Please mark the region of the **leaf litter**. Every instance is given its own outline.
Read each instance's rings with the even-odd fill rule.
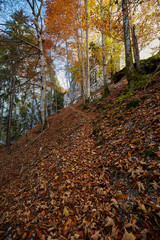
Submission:
[[[127,101],[120,103],[116,101],[118,96],[123,90],[126,84],[125,80],[112,88],[111,95],[100,102],[96,101],[90,104],[86,110],[82,110],[81,103],[62,110],[48,119],[48,127],[38,138],[37,131],[41,126],[38,125],[28,133],[27,142],[24,136],[8,148],[2,146],[0,150],[1,180],[0,205],[0,233],[1,239],[39,239],[48,240],[65,239],[108,240],[120,239],[124,240],[135,239],[159,239],[160,221],[160,197],[159,193],[160,183],[159,143],[160,129],[158,120],[160,116],[160,87],[158,79],[153,86],[148,87],[144,97],[144,91],[137,90],[133,97],[140,100],[140,104],[135,108],[127,108]]]

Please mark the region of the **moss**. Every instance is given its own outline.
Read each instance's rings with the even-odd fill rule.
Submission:
[[[107,97],[108,97],[110,92],[109,93],[109,88],[107,86],[104,91],[103,95],[101,99],[102,100]]]
[[[140,61],[141,65],[141,68],[142,70],[145,74],[149,74],[155,71],[157,67],[158,63],[159,65],[160,59],[160,52],[157,53],[157,54],[147,59],[143,60]]]
[[[140,61],[141,67],[141,72],[142,72],[141,74],[136,72],[135,71],[137,81],[140,82],[139,79],[143,78],[144,75],[145,77],[145,75],[153,73],[156,69],[160,61],[160,52],[157,53],[157,54],[147,59],[142,60]],[[122,77],[126,75],[127,69],[126,71],[126,67],[120,70],[120,71],[115,73],[112,78],[112,81],[115,83],[119,82],[122,78]],[[135,64],[134,65],[135,67]]]
[[[146,157],[153,157],[155,154],[153,149],[151,148],[148,149],[142,153],[145,154]]]
[[[126,107],[128,109],[132,108],[133,107],[134,108],[138,106],[139,106],[140,102],[140,100],[138,99],[133,100],[129,101]]]
[[[135,92],[133,88],[128,89],[126,92],[126,90],[120,95],[116,101],[117,103],[121,103],[129,99],[130,99],[131,96],[133,96]]]

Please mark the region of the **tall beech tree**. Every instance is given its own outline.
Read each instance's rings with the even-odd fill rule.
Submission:
[[[129,87],[133,87],[136,79],[135,73],[135,69],[133,64],[132,53],[131,45],[130,32],[129,17],[128,13],[128,9],[127,0],[122,0],[122,5],[123,23],[124,38],[125,48],[125,60],[126,64],[127,78]]]
[[[103,73],[104,89],[104,94],[105,96],[109,94],[109,89],[107,83],[106,68],[106,63],[105,48],[105,44],[104,33],[103,26],[101,30],[102,38],[102,50],[103,66]],[[103,23],[103,0],[100,0],[101,16],[101,20]]]
[[[41,13],[43,5],[43,0],[26,0],[31,8],[34,19],[34,23],[36,28],[38,42],[40,58],[41,79],[41,113],[42,129],[44,129],[46,125],[46,113],[45,109],[46,91],[46,84],[45,67],[45,63],[43,46],[42,33],[42,28]]]
[[[89,73],[90,75],[89,70],[89,44],[88,29],[89,29],[88,24],[88,0],[84,0],[85,8],[85,24],[86,40],[86,83],[85,96],[85,100],[87,100],[88,101],[90,97],[90,78]]]

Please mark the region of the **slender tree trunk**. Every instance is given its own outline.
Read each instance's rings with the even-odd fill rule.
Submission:
[[[35,24],[37,32],[38,41],[38,45],[40,50],[40,60],[41,76],[41,85],[42,83],[41,92],[41,113],[42,129],[46,128],[45,127],[47,122],[46,115],[45,107],[46,103],[46,81],[44,69],[44,54],[43,50],[42,39],[41,32],[39,24],[37,17],[35,17]]]
[[[127,73],[127,78],[129,87],[133,87],[136,79],[135,74],[135,69],[133,64],[132,55],[131,47],[130,32],[129,20],[128,11],[127,0],[122,0],[122,5],[123,23],[124,38],[125,48],[125,57]]]
[[[85,92],[86,90],[85,81],[86,83],[85,78],[85,73],[84,60],[83,45],[83,31],[81,27],[81,59],[82,57],[81,61],[82,59],[81,63],[82,67],[81,65],[82,69],[82,78],[83,92],[83,103],[85,103]]]
[[[138,41],[135,33],[135,24],[132,28],[132,35],[133,47],[134,57],[135,61],[136,69],[138,72],[141,72],[140,58],[139,53]]]
[[[11,93],[10,98],[9,115],[8,119],[7,134],[6,145],[8,146],[10,145],[11,137],[11,133],[12,117],[13,107],[15,95],[15,88],[16,80],[16,76],[13,76],[12,83]]]
[[[105,48],[105,43],[104,36],[104,32],[103,27],[101,31],[102,37],[102,49],[103,65],[103,73],[104,89],[104,96],[107,96],[109,93],[108,85],[107,83],[106,68],[106,63]],[[101,19],[103,22],[103,0],[100,0],[101,15]]]
[[[67,39],[66,42],[66,46],[67,60],[67,72],[68,82],[69,84],[67,85],[69,85],[71,97],[70,98],[72,103],[73,99],[73,88],[71,83],[72,81],[71,80],[70,71],[69,67],[70,69],[69,62],[69,49]]]
[[[32,107],[31,112],[32,110],[31,123],[30,127],[32,130],[34,123],[34,117],[35,111],[33,110],[35,110],[34,106],[34,102],[35,88],[33,83],[32,99],[32,102],[31,109]]]
[[[85,8],[86,24],[86,87],[85,96],[85,100],[89,101],[90,97],[90,83],[89,68],[89,46],[88,31],[88,0],[85,0]]]
[[[82,62],[81,57],[80,48],[80,44],[79,33],[77,29],[77,46],[78,60],[79,69],[80,81],[81,95],[82,99],[83,97],[83,86],[82,73],[81,60]]]
[[[2,127],[3,119],[4,105],[4,99],[2,99],[1,108],[0,121],[0,140],[2,140]]]

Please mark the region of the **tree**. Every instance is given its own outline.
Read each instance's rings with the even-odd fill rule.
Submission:
[[[133,25],[132,28],[132,34],[133,48],[134,58],[137,72],[139,72],[140,74],[141,70],[140,59],[139,50],[137,37],[135,33],[135,25]]]
[[[45,69],[45,63],[43,46],[42,33],[42,26],[40,26],[41,15],[41,11],[43,6],[43,0],[26,0],[31,8],[34,19],[34,23],[36,28],[38,43],[40,56],[40,60],[41,78],[41,113],[42,129],[44,129],[46,125],[46,113],[45,108],[46,90],[46,86]]]
[[[85,100],[89,101],[90,95],[90,84],[89,69],[89,46],[88,31],[88,0],[84,0],[85,6],[85,21],[86,27],[85,25],[86,39],[86,83],[85,96]]]
[[[128,11],[127,0],[122,0],[122,5],[123,23],[124,38],[125,48],[125,58],[126,64],[127,78],[129,87],[133,87],[136,79],[135,73],[135,69],[133,64],[132,55],[131,45],[130,34],[130,29],[129,20]]]
[[[109,89],[107,83],[106,68],[106,61],[105,50],[105,46],[104,33],[103,26],[101,30],[102,38],[102,50],[103,66],[103,73],[104,89],[104,94],[106,97],[109,93]],[[100,0],[101,15],[101,19],[103,22],[103,0]]]

